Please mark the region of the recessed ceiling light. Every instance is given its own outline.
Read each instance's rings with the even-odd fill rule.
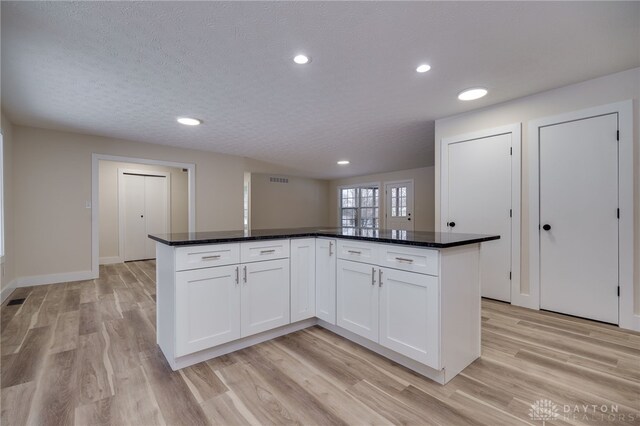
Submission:
[[[191,126],[195,126],[201,124],[202,120],[186,117],[181,117],[176,120],[181,124]]]
[[[468,89],[463,91],[458,94],[458,99],[465,101],[475,100],[484,97],[488,93],[487,89],[480,87],[476,87],[478,88],[474,88]]]
[[[293,59],[296,64],[300,64],[301,65],[309,63],[311,60],[311,58],[307,56],[301,54],[296,56]]]
[[[341,160],[336,162],[338,163],[336,164],[341,165],[346,165],[350,164],[350,161],[346,160]]]
[[[424,73],[430,70],[431,68],[431,66],[427,64],[420,64],[416,69],[417,72],[420,73]]]

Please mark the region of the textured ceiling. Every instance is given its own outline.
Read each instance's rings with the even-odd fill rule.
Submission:
[[[618,71],[640,66],[640,3],[456,2],[369,3],[359,2],[237,2],[233,3],[193,2],[2,2],[2,107],[15,123],[240,155],[297,168],[309,176],[328,178],[410,168],[433,164],[433,120],[439,118]],[[488,97],[466,104],[456,99],[459,90],[478,85],[490,88]],[[193,129],[176,124],[176,116],[200,117],[205,123]],[[293,64],[292,57],[301,52],[311,55],[313,61],[304,67]],[[417,74],[414,67],[423,62],[433,65],[427,74]],[[335,160],[349,158],[352,165],[339,168]]]

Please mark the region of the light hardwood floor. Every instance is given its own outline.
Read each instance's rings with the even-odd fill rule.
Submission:
[[[492,301],[482,301],[482,357],[443,387],[321,328],[311,328],[172,373],[155,342],[155,267],[152,261],[103,266],[98,280],[17,289],[9,299],[27,297],[23,305],[1,307],[1,424],[71,425],[108,424],[118,425],[283,424],[325,425],[341,424],[492,425],[543,424],[530,417],[531,404],[541,399],[557,403],[559,417],[546,424],[640,424],[640,335],[616,327],[550,313],[527,310]],[[603,414],[604,408],[618,412]]]

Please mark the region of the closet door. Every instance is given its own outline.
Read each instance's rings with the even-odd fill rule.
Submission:
[[[124,229],[124,260],[127,261],[144,259],[147,255],[146,236],[145,201],[145,176],[129,174],[122,174],[123,184],[121,188],[123,192],[122,196],[124,211],[123,223]]]
[[[544,127],[540,129],[539,161],[540,215],[540,270],[541,308],[553,311],[610,323],[618,324],[618,146],[617,136],[618,126],[618,114],[609,114]]]
[[[120,199],[122,212],[121,217],[122,222],[123,256],[124,261],[131,261],[155,258],[155,242],[148,238],[148,234],[161,234],[169,232],[169,199],[167,177],[155,175],[147,175],[123,172],[121,176],[122,182]]]

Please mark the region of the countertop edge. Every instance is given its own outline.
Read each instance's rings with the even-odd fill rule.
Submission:
[[[239,242],[299,238],[315,238],[320,237],[342,239],[363,241],[379,243],[431,248],[450,248],[479,243],[501,239],[500,236],[490,236],[477,238],[449,243],[443,243],[395,240],[386,238],[357,236],[340,235],[318,232],[310,232],[304,233],[281,235],[238,237],[207,239],[192,241],[168,241],[153,235],[148,235],[149,238],[155,241],[172,247],[191,246]]]

